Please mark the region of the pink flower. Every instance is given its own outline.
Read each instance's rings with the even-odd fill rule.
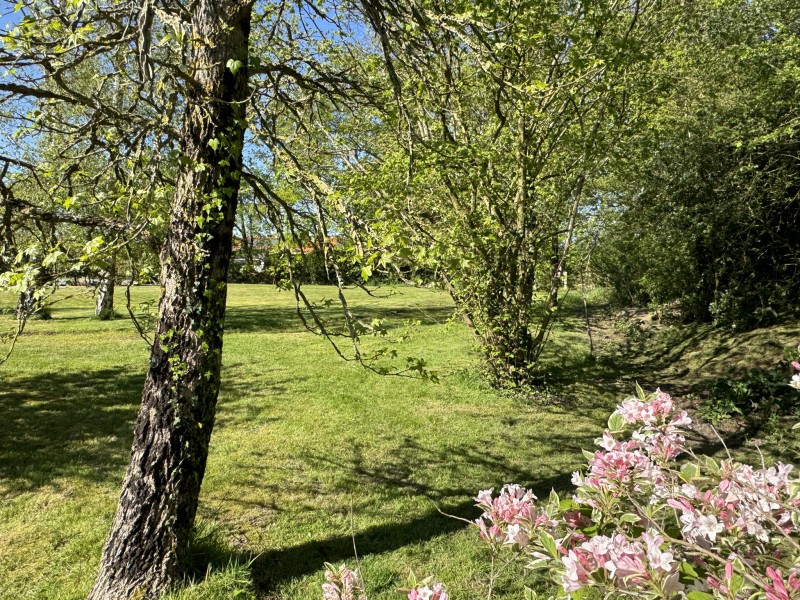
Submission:
[[[366,600],[366,596],[363,591],[363,587],[357,571],[352,570],[343,564],[337,567],[326,563],[325,577],[326,581],[322,586],[323,596],[323,600]]]
[[[632,439],[626,442],[616,440],[610,432],[606,431],[596,443],[607,451],[631,451],[638,449],[662,463],[672,460],[683,452],[685,439],[679,428],[690,426],[692,421],[685,410],[678,415],[673,416],[674,404],[670,396],[658,390],[654,397],[647,402],[631,397],[618,406],[615,412],[623,417],[627,423],[639,423],[641,427],[632,434]]]
[[[597,451],[589,461],[589,472],[584,480],[575,481],[579,488],[583,486],[615,492],[628,491],[632,484],[635,491],[641,491],[641,484],[651,484],[660,485],[664,483],[664,477],[661,469],[639,450],[620,449],[622,450]]]
[[[645,583],[650,577],[647,567],[647,556],[640,542],[632,542],[620,533],[612,537],[597,536],[583,543],[567,553],[561,560],[566,572],[562,579],[562,585],[565,591],[571,593],[589,584],[593,579],[594,572],[603,579],[611,579],[619,589],[630,589]]]
[[[647,558],[652,571],[661,574],[669,574],[674,571],[675,559],[673,553],[668,551],[664,551],[660,548],[664,545],[664,538],[654,530],[650,530],[642,535],[642,539],[645,541]]]
[[[512,545],[516,544],[522,547],[526,546],[529,541],[529,537],[525,531],[519,524],[513,524],[508,526],[506,532],[506,539],[502,542],[508,545]]]
[[[417,587],[409,591],[407,596],[408,600],[449,600],[449,596],[441,583],[436,582],[431,586],[426,585]]]
[[[514,484],[507,484],[501,490],[499,496],[492,498],[492,489],[482,491],[476,496],[477,506],[483,509],[483,514],[475,521],[479,528],[481,537],[489,542],[524,547],[528,545],[530,531],[542,526],[555,527],[556,523],[536,507],[535,502],[537,498],[530,490]]]
[[[800,597],[800,579],[795,572],[790,572],[788,582],[785,582],[780,571],[768,566],[765,571],[772,582],[765,584],[766,600],[788,600]]]
[[[678,415],[677,415],[671,420],[669,424],[675,427],[688,427],[692,424],[692,420],[688,415],[687,411],[683,411]]]
[[[646,427],[633,433],[632,436],[641,446],[646,453],[664,462],[671,461],[684,451],[685,437],[681,434],[679,429],[671,423],[659,428]]]
[[[724,524],[718,521],[714,515],[704,515],[694,510],[685,512],[680,518],[681,523],[683,523],[682,532],[686,540],[693,543],[697,543],[702,546],[707,548],[715,541],[717,534],[724,530]]]
[[[659,423],[664,423],[666,419],[674,410],[674,403],[669,395],[657,390],[654,398],[649,401],[644,401],[634,398],[629,398],[617,407],[616,412],[624,417],[628,423],[642,423],[646,425],[655,425]]]

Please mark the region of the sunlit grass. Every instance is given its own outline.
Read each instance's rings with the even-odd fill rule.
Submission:
[[[200,506],[200,522],[188,572],[193,582],[174,593],[175,599],[272,598],[319,600],[323,561],[355,564],[354,545],[372,600],[395,598],[410,571],[422,576],[435,573],[458,600],[485,597],[488,565],[475,530],[439,511],[470,519],[478,515],[471,498],[477,490],[517,481],[545,494],[550,488],[569,489],[569,474],[583,463],[581,448],[590,448],[614,402],[631,391],[635,382],[679,393],[728,365],[763,362],[800,335],[796,322],[737,336],[703,327],[666,326],[636,346],[596,328],[597,357],[590,358],[581,302],[575,296],[551,340],[543,366],[547,393],[535,397],[498,393],[481,382],[473,338],[461,321],[451,319],[450,297],[438,291],[397,287],[383,300],[352,292],[353,311],[366,321],[383,317],[397,333],[411,320],[420,320],[410,340],[394,345],[400,356],[422,357],[441,376],[438,384],[418,379],[379,376],[338,358],[326,341],[305,331],[294,312],[294,296],[267,286],[232,285],[226,327],[222,391]],[[91,586],[129,455],[133,427],[149,352],[127,318],[103,321],[93,318],[91,297],[80,295],[54,305],[51,320],[31,320],[12,358],[0,368],[0,598],[83,598]],[[500,581],[494,598],[522,598],[522,581],[512,577]],[[156,297],[157,287],[134,288],[133,306]],[[313,302],[333,297],[333,289],[313,286],[305,290]],[[0,295],[0,308],[11,308],[14,298]],[[9,329],[14,322],[0,315],[0,328]]]
[[[492,391],[475,376],[476,356],[471,335],[461,322],[448,320],[453,307],[445,294],[430,290],[399,288],[385,300],[352,293],[354,310],[364,319],[385,318],[398,331],[407,320],[421,320],[411,339],[396,346],[400,356],[423,357],[441,376],[440,384],[415,379],[379,376],[338,358],[326,341],[305,332],[295,314],[293,296],[266,286],[231,286],[224,355],[223,386],[200,507],[201,532],[193,562],[197,583],[177,593],[179,598],[230,598],[234,589],[268,598],[319,598],[323,561],[354,563],[354,543],[373,599],[394,598],[411,570],[421,576],[435,572],[458,599],[484,596],[487,569],[484,551],[474,531],[436,509],[468,518],[477,517],[471,498],[477,490],[514,480],[547,491],[551,486],[563,487],[602,424],[602,400],[584,408],[540,407]],[[79,296],[54,305],[52,320],[32,320],[11,359],[2,369],[3,432],[0,447],[0,598],[81,598],[89,591],[126,465],[148,351],[128,320],[99,321],[92,317],[91,298]],[[500,597],[520,597],[520,584],[510,580],[500,584]],[[309,287],[307,292],[314,302],[333,295],[331,288]],[[134,289],[134,304],[155,296],[156,288]],[[10,327],[10,316],[0,321]]]

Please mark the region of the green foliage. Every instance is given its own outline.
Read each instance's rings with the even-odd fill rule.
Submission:
[[[540,380],[536,367],[572,276],[584,270],[591,240],[591,208],[597,203],[593,191],[618,140],[628,134],[628,101],[633,72],[648,69],[662,42],[661,20],[671,21],[671,8],[653,3],[632,10],[613,1],[574,8],[557,1],[523,4],[511,2],[447,4],[398,2],[390,20],[378,2],[367,2],[367,17],[378,32],[387,58],[385,72],[377,71],[373,79],[391,82],[395,102],[376,115],[354,120],[351,130],[362,131],[368,150],[347,182],[351,205],[379,251],[379,262],[401,268],[417,267],[435,276],[453,297],[463,315],[477,333],[490,379],[501,386],[528,385]]]
[[[771,369],[750,369],[741,377],[736,378],[726,377],[719,377],[712,383],[699,407],[699,415],[716,424],[720,419],[737,415],[745,417],[755,431],[766,433],[774,433],[779,418],[787,415],[800,416],[800,399],[797,391],[786,384],[792,372],[787,362],[781,362]]]
[[[795,309],[800,286],[800,272],[797,268],[800,251],[795,239],[800,225],[800,178],[795,159],[800,142],[800,79],[796,70],[798,10],[796,3],[781,0],[697,2],[661,59],[659,69],[643,78],[651,90],[636,98],[642,131],[624,142],[625,151],[609,170],[601,211],[600,245],[592,263],[603,281],[615,291],[618,300],[628,304],[680,302],[685,318],[738,327],[773,322],[779,312]]]
[[[715,425],[719,423],[722,419],[737,415],[743,415],[742,410],[730,394],[719,394],[720,382],[726,382],[722,385],[729,387],[735,382],[725,379],[720,379],[714,386],[709,396],[703,399],[698,410],[698,414],[704,419]]]

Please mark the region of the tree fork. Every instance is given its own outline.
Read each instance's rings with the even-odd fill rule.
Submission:
[[[191,21],[192,46],[189,70],[193,77],[185,93],[185,111],[181,143],[183,156],[172,207],[170,226],[161,257],[161,296],[155,337],[134,436],[131,459],[113,524],[104,548],[98,577],[88,597],[92,600],[155,598],[175,582],[192,533],[205,467],[219,389],[227,279],[240,180],[247,94],[247,58],[252,2],[237,0],[198,0]]]

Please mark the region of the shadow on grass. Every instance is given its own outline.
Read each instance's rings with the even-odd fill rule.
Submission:
[[[222,365],[221,387],[214,427],[214,432],[235,424],[255,422],[262,423],[277,421],[276,417],[269,415],[275,406],[274,401],[289,392],[291,388],[307,378],[294,374],[280,379],[274,378],[278,370],[266,368],[262,364],[234,363]]]
[[[498,489],[506,483],[516,483],[530,487],[542,479],[542,471],[547,471],[547,464],[537,463],[534,470],[513,465],[502,451],[491,451],[496,444],[490,438],[467,445],[449,446],[436,448],[427,446],[410,436],[403,436],[398,439],[382,440],[381,445],[392,447],[392,452],[379,463],[369,460],[370,447],[357,441],[350,442],[351,456],[345,460],[323,454],[304,454],[298,457],[314,471],[322,470],[348,474],[353,488],[379,488],[381,497],[389,499],[402,499],[411,495],[424,497],[434,502],[446,505],[474,496],[479,491],[470,485],[448,485],[435,478],[438,483],[429,483],[423,480],[446,470],[451,480],[462,482],[476,480],[467,472],[480,473],[482,486]],[[553,433],[543,440],[541,434],[535,438],[518,435],[519,442],[535,445],[544,456],[572,449],[580,457],[581,441],[591,443],[587,436],[573,436]],[[553,472],[552,477],[557,478],[563,474]]]
[[[0,481],[4,481],[11,493],[18,493],[51,484],[59,478],[75,478],[98,483],[121,481],[122,474],[129,458],[134,423],[139,407],[145,374],[113,369],[102,369],[97,371],[42,373],[34,377],[16,378],[0,382]],[[264,421],[272,404],[245,402],[254,387],[273,398],[285,393],[289,384],[297,382],[298,378],[275,380],[270,378],[271,370],[259,370],[258,377],[240,378],[236,376],[246,365],[223,366],[223,380],[216,428],[221,429],[233,423],[257,420]]]
[[[479,466],[494,477],[496,481],[486,484],[498,489],[504,482],[516,482],[532,489],[539,498],[546,498],[552,488],[562,494],[572,492],[571,470],[558,471],[543,477],[523,468],[511,468],[503,455],[465,447],[443,449],[435,451],[422,447],[414,439],[408,439],[398,447],[396,456],[380,465],[366,465],[363,448],[354,448],[352,459],[345,461],[337,461],[327,456],[309,454],[299,457],[304,461],[352,474],[354,484],[365,484],[381,487],[381,497],[392,498],[413,494],[431,499],[431,509],[402,521],[370,527],[350,535],[335,535],[268,551],[257,555],[230,550],[225,535],[212,536],[196,546],[190,570],[195,578],[202,578],[210,570],[224,569],[232,563],[249,565],[250,576],[259,598],[279,598],[279,589],[285,582],[310,575],[321,570],[324,563],[353,563],[355,547],[361,557],[392,552],[466,529],[479,514],[473,497],[477,490],[460,487],[433,486],[415,479],[407,464],[413,459],[415,465],[437,465],[442,468],[453,461],[453,451],[462,460]],[[706,439],[699,435],[695,441],[700,452],[711,453],[723,448],[718,440]],[[567,436],[558,436],[549,441],[542,453],[547,456],[549,449],[562,451],[568,441]]]
[[[261,332],[278,333],[301,332],[306,331],[294,307],[273,307],[245,306],[243,307],[233,307],[227,311],[225,319],[226,332]],[[388,327],[401,327],[408,321],[419,321],[424,325],[432,325],[446,322],[453,314],[453,307],[432,306],[408,307],[374,306],[362,307],[357,305],[351,308],[356,318],[368,323],[374,319],[383,319]],[[340,309],[334,306],[329,308],[321,308],[316,311],[327,327],[333,330],[345,328]],[[314,325],[311,317],[305,309],[303,313],[309,324]]]
[[[730,349],[724,346],[717,347],[705,363],[696,368],[692,377],[688,378],[689,369],[685,368],[685,351],[701,346],[716,333],[709,327],[691,325],[650,334],[643,338],[632,342],[628,339],[616,342],[607,342],[597,349],[593,357],[588,356],[588,341],[586,351],[576,353],[573,341],[552,340],[542,361],[546,366],[548,383],[558,386],[567,386],[580,380],[582,384],[606,391],[613,389],[625,394],[631,394],[637,382],[645,389],[667,388],[670,393],[681,396],[694,392],[715,377],[703,375],[702,368],[709,362],[725,354]]]
[[[194,557],[193,572],[201,576],[209,569],[223,569],[231,563],[247,564],[259,598],[279,598],[279,589],[283,583],[318,572],[325,563],[353,562],[354,544],[360,556],[389,553],[465,529],[480,515],[473,498],[478,490],[464,483],[476,479],[460,469],[474,469],[488,479],[482,485],[498,489],[506,482],[515,482],[533,489],[538,496],[546,498],[552,488],[561,493],[572,490],[571,472],[561,464],[548,472],[547,457],[573,447],[577,450],[592,434],[583,432],[577,435],[552,434],[545,440],[538,440],[542,460],[535,464],[513,465],[501,451],[493,451],[491,440],[436,447],[410,436],[399,436],[380,440],[380,446],[392,446],[393,452],[375,461],[368,445],[354,441],[350,445],[352,452],[344,457],[321,453],[304,452],[295,457],[312,472],[334,472],[348,475],[346,484],[351,490],[363,489],[378,490],[377,495],[388,503],[411,496],[428,498],[432,507],[424,512],[358,531],[353,535],[336,535],[275,549],[256,555],[231,551],[222,535],[217,537],[215,543]],[[452,470],[452,477],[438,478],[436,472],[446,469]]]
[[[443,502],[421,515],[401,522],[371,527],[351,535],[332,536],[254,555],[232,552],[226,546],[223,536],[211,535],[201,531],[192,556],[189,575],[199,579],[211,569],[223,569],[232,563],[249,564],[253,582],[259,598],[272,598],[281,583],[319,571],[325,562],[333,563],[352,562],[354,558],[354,545],[361,557],[395,551],[405,547],[429,541],[434,538],[466,529],[480,513],[470,495],[476,493],[472,490],[466,500]],[[532,482],[530,486],[539,497],[546,497],[552,488],[559,492],[571,489],[571,474],[566,472]]]
[[[0,383],[0,415],[2,419],[2,432],[0,436],[0,479],[7,480],[12,491],[17,492],[50,484],[59,477],[73,477],[99,483],[117,479],[128,460],[134,419],[137,413],[144,378],[143,374],[107,369],[90,372],[43,373],[33,377],[11,379]]]

